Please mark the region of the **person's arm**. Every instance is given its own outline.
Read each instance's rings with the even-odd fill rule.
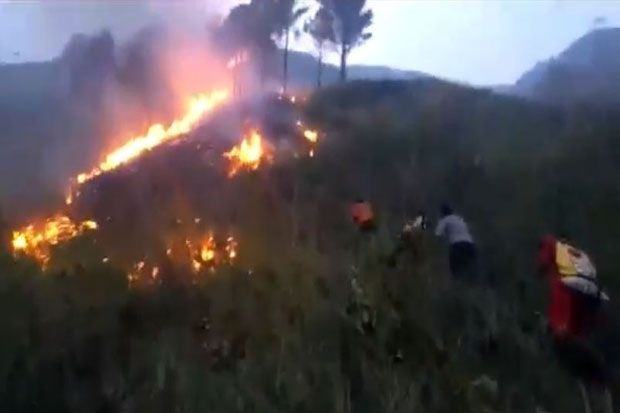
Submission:
[[[445,225],[446,227],[445,219],[443,218],[438,221],[438,222],[435,229],[435,235],[438,237],[443,237],[445,233]]]
[[[555,239],[550,236],[545,236],[540,243],[537,259],[537,267],[539,276],[543,276],[549,269],[555,259]]]

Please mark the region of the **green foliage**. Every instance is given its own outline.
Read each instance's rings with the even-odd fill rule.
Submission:
[[[321,6],[330,12],[334,18],[335,22],[334,29],[337,40],[340,46],[341,62],[341,82],[346,81],[347,75],[347,59],[351,50],[366,41],[371,37],[371,33],[366,31],[371,26],[373,18],[373,11],[365,8],[366,4],[366,0],[320,0]]]
[[[336,44],[336,37],[334,25],[334,18],[332,14],[329,10],[322,6],[317,11],[314,16],[305,23],[304,29],[312,38],[318,52],[317,85],[320,88],[322,84],[323,59],[326,48],[328,51],[330,47]]]

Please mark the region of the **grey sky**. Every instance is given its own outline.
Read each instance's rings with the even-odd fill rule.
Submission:
[[[620,27],[620,0],[369,0],[369,5],[375,12],[374,36],[368,43],[353,52],[350,60],[356,63],[383,64],[406,69],[414,69],[451,79],[478,84],[510,83],[538,61],[556,54],[592,27],[593,20],[604,16],[607,25]],[[0,1],[0,61],[6,62],[48,59],[58,54],[73,32],[91,33],[109,27],[120,41],[125,40],[146,24],[158,21],[171,23],[178,27],[198,32],[204,28],[206,20],[229,9],[236,0],[176,0],[158,1],[136,0],[24,0]],[[301,41],[297,46],[303,48],[307,42]]]

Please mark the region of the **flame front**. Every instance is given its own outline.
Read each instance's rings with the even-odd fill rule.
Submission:
[[[150,127],[145,135],[133,138],[124,145],[108,154],[99,165],[88,172],[80,173],[76,179],[79,184],[86,182],[100,175],[105,172],[115,169],[125,164],[138,157],[146,151],[148,151],[161,144],[179,137],[190,132],[202,118],[207,113],[211,111],[226,100],[228,96],[228,92],[224,90],[220,90],[207,95],[203,94],[197,95],[191,98],[188,105],[188,110],[183,117],[174,121],[166,128],[160,124],[155,124]]]
[[[37,225],[31,224],[24,228],[13,231],[12,238],[12,246],[15,253],[26,254],[33,257],[44,266],[49,262],[50,256],[50,248],[55,245],[61,242],[66,241],[87,231],[94,230],[98,227],[96,222],[91,220],[87,220],[80,223],[75,223],[68,217],[64,215],[57,215],[47,219],[41,224]]]
[[[145,135],[132,138],[125,144],[108,154],[100,164],[88,172],[80,173],[76,178],[77,184],[82,184],[104,173],[115,169],[131,161],[157,146],[186,134],[193,130],[203,117],[225,101],[228,96],[227,90],[220,90],[207,94],[200,94],[189,98],[188,109],[184,115],[173,122],[166,128],[160,124],[152,125]],[[77,224],[64,215],[58,214],[46,220],[43,225],[29,225],[13,232],[12,246],[14,254],[26,254],[32,256],[45,266],[49,260],[49,251],[51,246],[70,239],[88,230],[93,230],[97,228],[97,224],[93,221],[87,221]],[[72,188],[65,199],[66,205],[71,205],[80,192]]]
[[[261,134],[256,130],[252,130],[249,134],[249,136],[245,136],[241,143],[224,154],[224,157],[228,158],[230,162],[228,176],[231,177],[237,174],[241,169],[256,170],[264,159],[271,160],[271,150],[263,140]]]

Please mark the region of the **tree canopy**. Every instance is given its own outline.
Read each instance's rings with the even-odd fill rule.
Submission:
[[[347,59],[351,50],[369,39],[373,35],[366,30],[371,26],[373,18],[373,11],[365,8],[366,4],[366,0],[320,0],[321,5],[333,13],[335,20],[335,30],[336,38],[340,46],[341,62],[341,81],[345,81],[347,77]]]
[[[311,19],[306,22],[304,29],[311,37],[315,44],[318,54],[317,87],[321,87],[322,79],[323,59],[325,48],[336,43],[336,38],[334,26],[334,18],[332,13],[324,7],[320,7]]]

